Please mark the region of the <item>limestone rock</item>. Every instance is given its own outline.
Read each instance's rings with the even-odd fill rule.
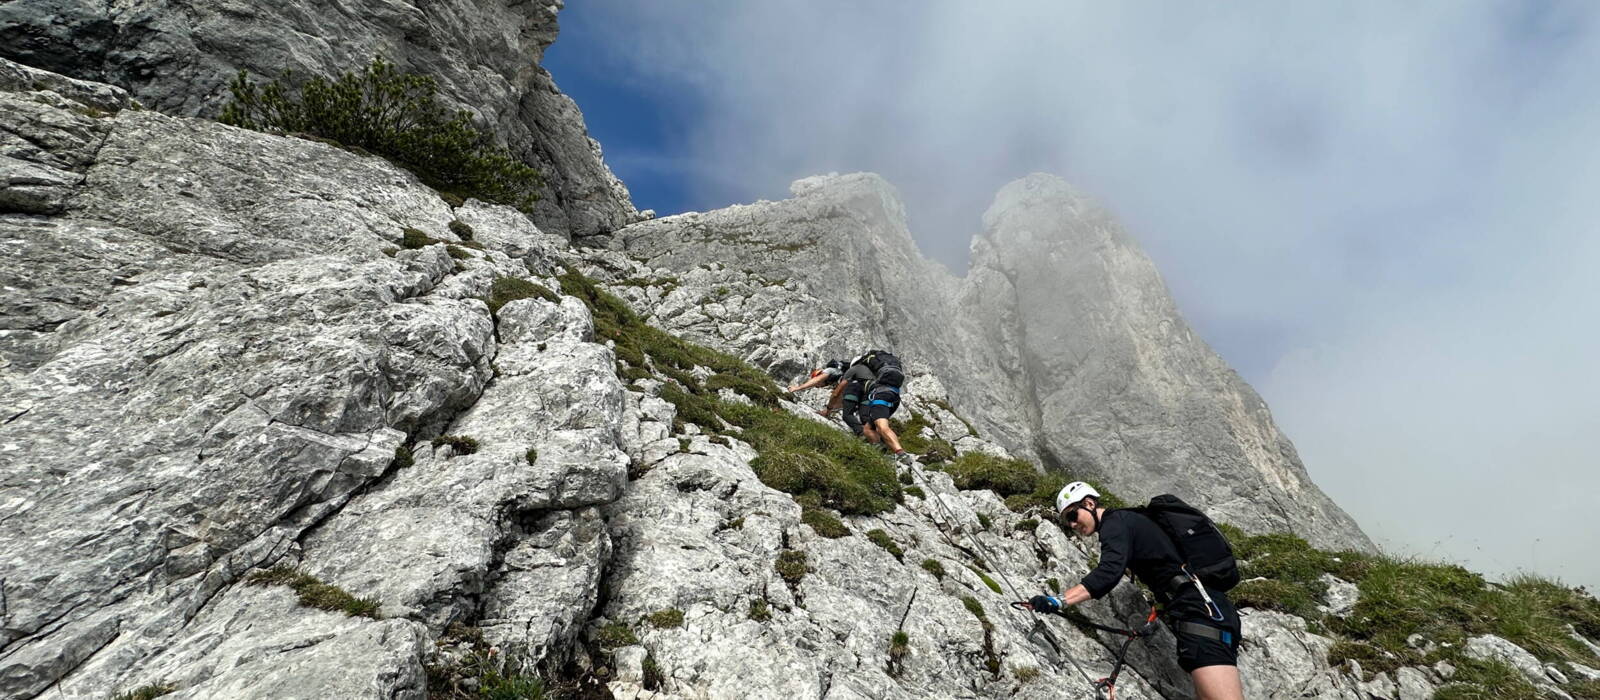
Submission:
[[[1463,650],[1465,654],[1472,658],[1504,662],[1523,674],[1531,682],[1538,684],[1547,684],[1549,680],[1545,673],[1543,665],[1529,652],[1505,639],[1492,635],[1482,635],[1468,639]]]
[[[3,362],[0,366],[0,498],[7,535],[0,543],[5,625],[0,634],[0,681],[9,696],[32,697],[47,687],[66,696],[171,681],[188,697],[423,697],[422,655],[448,615],[541,615],[541,625],[504,631],[500,638],[534,654],[567,645],[595,600],[609,539],[592,506],[618,497],[627,472],[622,393],[608,348],[593,344],[587,311],[577,302],[519,301],[493,315],[479,298],[494,278],[556,268],[558,260],[513,258],[494,246],[455,258],[440,244],[399,251],[400,229],[410,225],[448,242],[451,210],[413,178],[386,163],[317,144],[136,110],[86,117],[82,103],[119,94],[54,77],[0,92],[0,107],[23,115],[7,151],[73,173],[55,215],[0,214]],[[380,595],[386,620],[351,618],[298,606],[290,592],[240,585],[250,568],[289,563],[360,596]],[[468,206],[482,240],[529,257],[554,251],[561,241],[491,208]],[[568,586],[536,610],[512,592],[555,561]],[[486,432],[483,452],[447,460],[424,442],[445,430]],[[402,518],[419,512],[460,528],[425,537]],[[413,505],[347,524],[374,501],[402,504]],[[396,455],[408,443],[418,458],[406,467]],[[429,569],[436,561],[464,562],[460,569]]]
[[[1436,688],[1430,681],[1427,674],[1423,671],[1413,667],[1403,667],[1396,670],[1395,678],[1399,700],[1427,700],[1433,697]]]
[[[1339,616],[1347,615],[1354,607],[1359,600],[1360,596],[1359,588],[1354,584],[1332,575],[1324,573],[1319,579],[1326,585],[1327,591],[1324,598],[1324,603],[1318,608],[1326,613]]]
[[[229,96],[227,84],[242,69],[259,78],[290,70],[301,76],[332,75],[361,68],[380,55],[406,69],[437,77],[442,96],[472,111],[524,160],[540,168],[547,180],[535,218],[547,232],[569,237],[608,232],[638,218],[624,186],[604,165],[598,144],[589,138],[576,105],[558,90],[550,74],[538,65],[546,48],[555,40],[560,2],[484,4],[467,0],[436,2],[393,2],[366,0],[330,8],[294,2],[220,4],[190,0],[163,0],[124,7],[73,0],[17,0],[0,5],[0,57],[82,79],[121,86],[147,107],[178,115],[215,115]]]

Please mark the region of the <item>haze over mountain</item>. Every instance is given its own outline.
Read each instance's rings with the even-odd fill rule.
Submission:
[[[1315,478],[1379,540],[1398,551],[1461,560],[1495,573],[1534,569],[1600,588],[1600,560],[1555,554],[1583,546],[1594,532],[1584,494],[1600,491],[1589,435],[1600,425],[1600,376],[1590,359],[1600,334],[1586,319],[1600,298],[1599,198],[1591,196],[1600,157],[1600,90],[1591,78],[1600,58],[1600,9],[1591,3],[1376,2],[1315,6],[1260,2],[1175,7],[1154,2],[888,3],[720,3],[690,14],[666,5],[603,0],[572,7],[548,64],[582,106],[640,206],[668,213],[782,196],[791,180],[820,172],[880,172],[903,193],[910,229],[929,256],[960,272],[991,194],[1006,182],[1038,170],[1060,174],[1110,207],[1160,267],[1182,312],[1204,338],[1267,399]],[[1485,527],[1472,504],[1507,490],[1541,494],[1511,528]]]

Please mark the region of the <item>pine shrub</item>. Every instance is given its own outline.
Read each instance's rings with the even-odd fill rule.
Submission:
[[[230,83],[233,101],[224,106],[219,120],[226,124],[271,133],[308,135],[333,141],[346,149],[361,149],[386,158],[406,168],[435,189],[530,211],[543,180],[539,172],[494,143],[490,135],[474,126],[469,111],[451,110],[439,102],[437,81],[430,76],[402,72],[394,64],[377,57],[361,73],[347,72],[333,79],[315,76],[301,82],[290,72],[260,86],[243,70]]]

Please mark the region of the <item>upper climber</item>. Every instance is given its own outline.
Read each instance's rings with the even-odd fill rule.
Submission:
[[[909,456],[901,445],[889,419],[899,406],[905,378],[900,359],[888,351],[871,350],[852,360],[850,369],[845,372],[845,380],[861,376],[858,397],[859,404],[855,412],[855,418],[861,426],[861,432],[870,443],[886,445],[899,460],[910,460]]]
[[[1190,674],[1200,700],[1243,700],[1243,690],[1237,667],[1237,653],[1240,642],[1240,620],[1229,598],[1220,590],[1209,590],[1197,576],[1190,575],[1173,541],[1153,519],[1129,509],[1108,510],[1102,506],[1100,493],[1084,482],[1074,482],[1063,488],[1056,499],[1060,522],[1082,537],[1098,533],[1101,549],[1099,565],[1072,588],[1060,594],[1034,596],[1028,604],[1035,612],[1056,613],[1065,605],[1074,605],[1105,596],[1120,582],[1124,571],[1129,569],[1155,594],[1175,637],[1179,666]]]

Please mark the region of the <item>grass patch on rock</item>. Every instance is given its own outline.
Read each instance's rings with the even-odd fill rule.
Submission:
[[[806,553],[796,550],[784,550],[778,557],[774,565],[774,569],[789,586],[793,587],[799,584],[809,570]]]
[[[929,463],[947,462],[956,458],[956,451],[952,443],[937,436],[933,432],[926,416],[913,411],[905,422],[892,418],[890,422],[905,450],[924,457],[924,461]]]
[[[1245,580],[1229,594],[1237,606],[1278,610],[1306,618],[1313,628],[1323,627],[1336,640],[1329,659],[1336,665],[1355,659],[1368,675],[1405,666],[1424,666],[1443,660],[1461,669],[1437,693],[1436,698],[1533,698],[1533,686],[1505,665],[1467,658],[1461,649],[1469,638],[1491,633],[1525,649],[1547,664],[1568,661],[1593,665],[1599,660],[1584,644],[1568,635],[1568,624],[1591,638],[1600,632],[1600,602],[1583,590],[1534,576],[1517,576],[1499,585],[1456,565],[1348,551],[1320,551],[1301,538],[1284,532],[1250,536],[1224,523],[1221,527],[1235,548]],[[1343,617],[1326,614],[1317,608],[1327,594],[1324,573],[1355,583],[1361,595],[1353,608]],[[1426,653],[1407,641],[1415,635],[1421,636]]]
[[[836,516],[827,510],[816,508],[804,508],[802,514],[802,522],[810,526],[820,536],[832,539],[842,538],[852,534],[848,527]]]
[[[888,650],[888,665],[886,671],[890,677],[898,678],[903,671],[902,664],[903,659],[909,652],[909,635],[903,631],[897,631],[891,635]]]
[[[149,700],[176,692],[177,686],[158,682],[157,684],[149,684],[127,691],[112,696],[112,700]]]
[[[634,645],[639,643],[637,636],[627,625],[620,623],[610,623],[599,628],[595,633],[594,640],[601,650],[608,651],[621,647]]]
[[[764,598],[750,601],[747,612],[747,617],[752,620],[759,622],[769,622],[772,616],[768,602]]]
[[[468,436],[448,435],[441,435],[432,439],[431,443],[434,447],[447,446],[451,447],[456,456],[468,455],[476,453],[480,446],[476,439]]]
[[[297,593],[299,605],[335,612],[341,612],[349,616],[359,616],[377,619],[380,611],[380,602],[374,598],[359,598],[342,589],[324,582],[298,568],[285,565],[279,565],[272,568],[251,573],[246,579],[247,584],[258,586],[285,586]]]
[[[539,298],[558,304],[561,299],[553,291],[535,282],[511,276],[498,276],[491,284],[489,295],[484,299],[492,312],[498,312],[504,305],[520,299]]]
[[[973,573],[990,589],[997,594],[1002,594],[1002,590],[998,583],[992,578],[979,569],[973,566],[968,566],[969,570]]]
[[[655,628],[662,629],[679,628],[683,626],[684,622],[684,613],[681,609],[673,608],[668,608],[651,613],[645,620]]]
[[[924,560],[921,564],[922,568],[936,577],[936,579],[941,580],[945,577],[946,571],[940,562],[934,559],[930,558]]]
[[[887,532],[881,529],[874,529],[865,533],[869,540],[895,557],[899,561],[903,561],[904,553],[897,543],[894,542]]]

